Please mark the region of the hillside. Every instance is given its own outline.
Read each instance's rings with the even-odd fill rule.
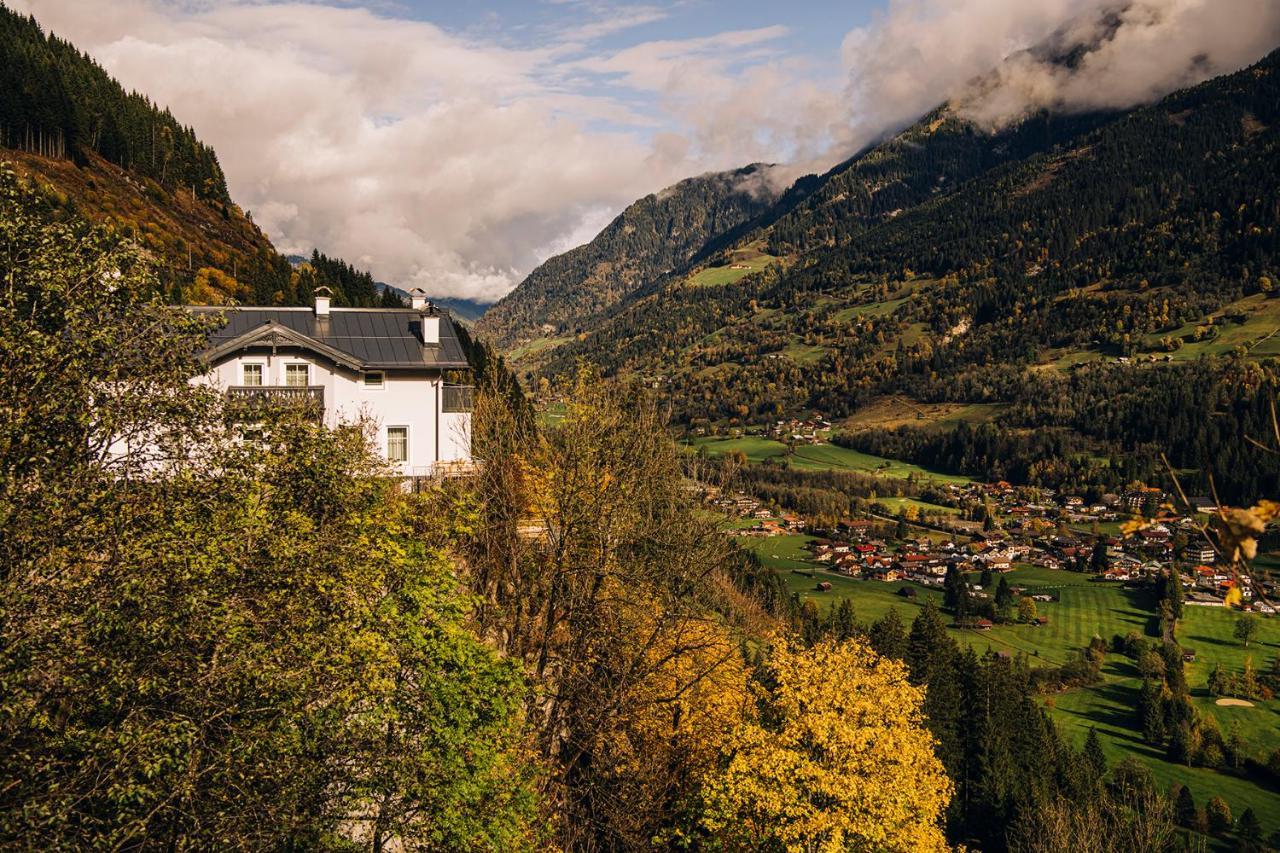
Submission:
[[[165,294],[174,302],[218,304],[234,300],[247,303],[296,305],[309,303],[313,288],[324,283],[335,291],[336,304],[373,305],[383,299],[369,274],[317,252],[297,269],[279,253],[247,212],[233,202],[215,152],[169,112],[138,92],[128,92],[89,56],[55,35],[44,33],[39,24],[0,5],[0,162],[8,163],[67,215],[118,228],[152,253]]]
[[[1141,410],[1168,381],[1188,390],[1178,370],[1204,354],[1222,362],[1195,370],[1220,377],[1240,376],[1230,359],[1253,362],[1261,372],[1239,384],[1239,404],[1251,412],[1276,377],[1265,365],[1275,354],[1278,223],[1280,60],[1275,53],[1254,66],[1122,114],[1064,117],[1038,116],[991,136],[945,107],[837,169],[806,197],[742,236],[725,253],[757,260],[734,277],[718,278],[709,264],[628,300],[580,337],[544,353],[547,375],[567,374],[580,357],[601,365],[609,375],[662,380],[679,423],[703,429],[761,425],[781,416],[815,410],[840,420],[887,396],[901,395],[920,404],[989,404],[1008,409],[992,429],[1008,431],[1034,426],[1078,424],[1056,451],[1066,468],[1078,457],[1106,457],[1116,451],[1145,453],[1102,479],[1152,473],[1153,444],[1178,444],[1188,468],[1214,463],[1243,469],[1243,460],[1206,459],[1207,429],[1239,432],[1253,418],[1236,411],[1227,425],[1144,423]],[[1128,388],[1101,428],[1073,386],[1103,395]],[[1198,397],[1183,400],[1193,413],[1221,407],[1211,382]],[[1163,373],[1145,368],[1155,361],[1172,363]],[[922,447],[918,436],[898,445]]]
[[[508,348],[537,337],[571,335],[592,324],[623,299],[687,264],[711,239],[746,222],[766,209],[772,200],[758,179],[761,166],[756,165],[729,172],[715,173],[687,179],[667,189],[634,202],[589,243],[548,260],[535,269],[517,288],[490,308],[477,324],[477,332]]]

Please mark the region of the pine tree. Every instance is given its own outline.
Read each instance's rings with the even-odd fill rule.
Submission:
[[[1258,819],[1252,808],[1246,808],[1236,822],[1237,851],[1241,853],[1258,853],[1264,849],[1262,843],[1262,828]]]
[[[1002,609],[1013,605],[1013,594],[1008,583],[1007,578],[1002,575],[995,593],[995,601],[996,607]]]
[[[901,660],[905,657],[907,646],[907,640],[903,625],[895,607],[891,609],[871,626],[868,639],[871,646],[876,652],[883,656]]]
[[[1193,750],[1190,724],[1184,721],[1177,724],[1171,735],[1167,750],[1168,760],[1177,764],[1190,765]]]
[[[1180,574],[1177,566],[1171,566],[1169,574],[1166,579],[1164,600],[1169,601],[1170,611],[1174,619],[1181,619],[1183,615],[1184,603],[1184,594]]]
[[[1189,788],[1180,784],[1175,799],[1175,817],[1180,826],[1193,829],[1199,826],[1199,816],[1197,807]]]
[[[905,659],[910,669],[912,682],[916,684],[930,683],[939,660],[953,657],[956,643],[947,633],[944,621],[934,601],[930,598],[913,621],[907,641]]]
[[[1166,736],[1165,715],[1159,682],[1149,679],[1144,679],[1140,693],[1138,707],[1144,739],[1148,744],[1156,746],[1164,744]]]
[[[1084,757],[1094,777],[1100,779],[1105,775],[1107,768],[1107,761],[1095,728],[1091,727],[1084,746]]]
[[[857,627],[854,606],[850,598],[842,598],[836,606],[831,609],[831,635],[838,641],[843,641],[852,638],[857,632]]]

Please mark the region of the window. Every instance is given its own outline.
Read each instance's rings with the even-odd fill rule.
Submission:
[[[309,385],[309,365],[303,364],[287,364],[285,367],[285,373],[286,385],[290,387],[305,387]]]
[[[242,384],[245,386],[259,387],[263,385],[263,364],[242,364]]]
[[[393,426],[387,428],[387,457],[390,462],[405,462],[408,458],[408,428],[404,426]]]
[[[375,389],[380,389],[384,387],[384,373],[379,370],[374,372],[369,372],[364,374],[364,384],[366,388]]]
[[[446,413],[464,413],[471,412],[473,407],[473,388],[469,386],[444,385],[442,391],[442,411]]]

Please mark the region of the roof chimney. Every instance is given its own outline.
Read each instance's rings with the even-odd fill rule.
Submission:
[[[322,285],[314,289],[314,312],[317,317],[327,317],[330,312],[330,301],[332,294],[331,289],[326,286]]]
[[[424,299],[420,307],[421,313],[420,318],[423,344],[427,346],[435,346],[440,344],[440,316],[438,311],[432,303]]]
[[[427,303],[425,291],[415,287],[409,292],[411,303],[410,305],[411,309],[420,311],[423,310]]]

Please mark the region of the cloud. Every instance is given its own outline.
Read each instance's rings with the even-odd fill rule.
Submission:
[[[1280,2],[1266,0],[895,0],[870,24],[847,33],[838,58],[797,56],[794,33],[783,24],[627,44],[622,34],[673,17],[673,4],[617,4],[602,0],[549,0],[553,14],[515,40],[496,18],[477,31],[457,32],[403,17],[394,4],[245,0],[113,0],[107,15],[100,0],[4,0],[94,56],[118,79],[165,105],[218,151],[234,195],[285,252],[337,254],[402,287],[420,286],[436,295],[492,300],[504,294],[541,260],[590,236],[629,202],[690,175],[762,161],[784,163],[769,174],[775,190],[802,173],[825,169],[947,100],[983,126],[998,125],[1040,108],[1071,110],[1132,105],[1256,60],[1280,40]],[[1061,51],[1078,40],[1090,45],[1069,67],[1030,47],[1047,44]]]
[[[1040,49],[1017,52],[956,96],[960,112],[989,128],[1015,121],[1036,110],[1081,111],[1102,108],[1123,108],[1155,100],[1171,91],[1238,69],[1256,60],[1280,43],[1280,5],[1273,0],[1135,0],[1126,4],[1102,4],[1055,32]],[[1068,63],[1062,60],[1073,48],[1080,48]]]
[[[313,246],[371,269],[378,277],[406,287],[418,285],[437,295],[496,300],[544,257],[540,252],[601,219],[600,209],[615,210],[646,193],[680,179],[691,168],[675,149],[657,149],[644,138],[656,121],[623,101],[560,85],[561,44],[522,50],[468,39],[427,23],[391,18],[361,8],[295,3],[170,4],[148,0],[116,0],[107,16],[95,0],[21,0],[12,4],[95,56],[112,75],[170,108],[218,151],[234,196],[284,251],[308,253]]]
[[[1280,4],[1271,0],[908,0],[893,0],[886,14],[870,26],[851,31],[843,40],[842,53],[847,77],[845,134],[834,148],[851,153],[950,99],[963,114],[988,127],[997,126],[1043,108],[1067,111],[1127,107],[1152,101],[1174,90],[1240,68],[1262,57],[1280,42]],[[1079,44],[1087,47],[1070,65],[1052,61]]]

